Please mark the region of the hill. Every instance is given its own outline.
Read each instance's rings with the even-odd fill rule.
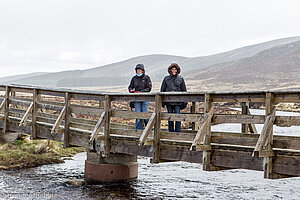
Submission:
[[[201,71],[195,70],[189,72],[186,76],[187,79],[191,80],[191,83],[197,83],[198,87],[194,85],[194,89],[201,90],[202,89],[208,90],[215,89],[222,90],[227,89],[225,90],[260,89],[275,89],[296,88],[300,88],[300,41],[290,43],[278,46],[262,51],[251,57],[215,65],[213,65]]]
[[[107,86],[127,85],[134,74],[134,68],[136,64],[141,63],[145,65],[147,74],[149,74],[153,82],[160,82],[167,73],[166,68],[173,62],[178,63],[182,68],[182,73],[184,77],[191,79],[191,83],[194,85],[201,83],[209,77],[213,79],[212,75],[208,75],[210,70],[214,70],[220,72],[223,68],[225,74],[230,72],[224,69],[228,67],[231,68],[234,63],[239,62],[237,63],[245,62],[247,65],[247,60],[242,60],[254,57],[260,53],[268,50],[273,51],[282,46],[300,40],[300,37],[293,37],[289,38],[285,38],[249,46],[218,54],[207,56],[191,58],[169,55],[163,55],[159,54],[142,56],[111,64],[84,70],[63,71],[63,72],[50,73],[39,75],[10,80],[2,81],[1,82],[22,84],[39,85],[51,87],[84,87]],[[259,66],[259,62],[265,62],[264,58],[260,58],[255,64]],[[218,79],[214,79],[214,81],[218,81]],[[239,80],[246,81],[241,79]]]

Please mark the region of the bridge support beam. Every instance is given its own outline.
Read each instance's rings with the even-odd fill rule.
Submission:
[[[111,182],[117,182],[130,180],[138,178],[138,171],[137,156],[135,156],[124,154],[110,154],[109,157],[103,157],[95,152],[87,152],[87,159],[85,162],[85,179],[88,184],[106,183]]]

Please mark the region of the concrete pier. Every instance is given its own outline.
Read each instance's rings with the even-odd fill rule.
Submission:
[[[112,154],[108,157],[103,157],[95,152],[87,152],[87,159],[85,162],[85,179],[87,183],[91,184],[113,182],[125,181],[138,178],[138,171],[137,156],[128,155],[124,154]]]

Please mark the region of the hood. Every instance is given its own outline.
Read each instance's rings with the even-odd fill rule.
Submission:
[[[178,64],[174,63],[172,63],[168,68],[168,72],[171,76],[172,74],[171,69],[174,67],[176,67],[177,71],[177,75],[180,74],[181,70]]]
[[[135,70],[136,72],[138,68],[139,69],[143,70],[143,73],[145,73],[145,69],[143,64],[137,64],[135,68]]]

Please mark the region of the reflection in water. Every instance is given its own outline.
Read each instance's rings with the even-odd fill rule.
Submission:
[[[137,180],[124,183],[105,184],[101,185],[75,186],[66,184],[66,181],[74,179],[83,179],[84,175],[84,161],[86,158],[86,153],[81,153],[74,156],[73,160],[66,160],[65,163],[48,165],[29,169],[5,171],[0,171],[0,199],[82,199],[183,199],[288,199],[300,199],[300,178],[292,178],[275,180],[263,179],[263,172],[237,169],[212,172],[203,171],[201,164],[181,162],[175,162],[155,164],[151,164],[148,158],[139,157],[138,161],[139,165],[139,176]],[[213,129],[221,128],[230,131],[232,129],[240,131],[240,125],[235,127],[234,125],[223,127],[217,125]],[[289,134],[299,134],[300,127],[291,127]]]

